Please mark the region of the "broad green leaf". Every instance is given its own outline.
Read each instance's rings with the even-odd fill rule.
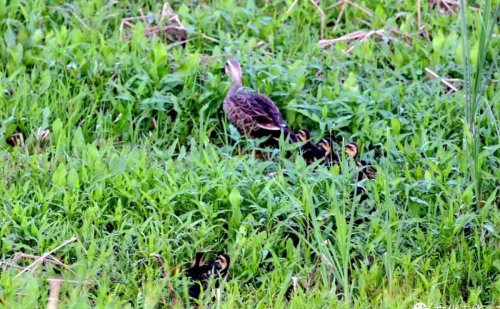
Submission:
[[[61,186],[61,187],[66,185],[66,178],[67,172],[64,164],[62,163],[60,163],[58,167],[54,172],[52,177],[52,181],[54,185]]]

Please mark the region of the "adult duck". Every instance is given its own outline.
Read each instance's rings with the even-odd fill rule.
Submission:
[[[240,64],[237,60],[228,60],[225,66],[225,71],[230,77],[232,84],[228,92],[224,101],[223,108],[230,122],[243,134],[253,138],[257,138],[270,137],[264,145],[275,147],[279,146],[279,139],[282,133],[293,142],[297,142],[297,138],[287,125],[279,109],[270,98],[262,94],[249,92],[243,88],[242,81],[242,70]]]

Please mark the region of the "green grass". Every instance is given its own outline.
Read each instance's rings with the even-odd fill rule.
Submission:
[[[180,298],[175,307],[188,307],[187,280],[182,276],[197,251],[228,252],[232,259],[232,280],[223,287],[221,300],[213,305],[209,296],[199,307],[236,308],[410,308],[420,300],[432,308],[441,305],[500,306],[500,284],[499,137],[498,52],[500,48],[497,1],[466,1],[483,12],[467,10],[441,16],[438,8],[422,0],[421,21],[426,33],[418,33],[416,0],[355,1],[369,14],[348,5],[334,33],[333,29],[341,7],[325,10],[332,3],[320,2],[326,16],[326,40],[361,30],[388,29],[384,37],[374,35],[346,52],[352,42],[343,42],[320,49],[320,14],[309,1],[301,1],[287,14],[293,1],[196,1],[171,3],[189,33],[187,44],[169,44],[164,36],[144,37],[144,26],[139,21],[126,40],[119,39],[121,19],[160,11],[162,4],[152,1],[139,4],[132,2],[75,1],[71,4],[38,0],[30,1],[0,0],[0,178],[0,261],[27,267],[34,259],[11,260],[17,252],[41,256],[75,236],[82,242],[66,245],[52,255],[73,270],[47,263],[20,275],[20,270],[5,263],[0,266],[0,308],[46,308],[50,277],[91,282],[87,284],[62,284],[60,308],[163,308],[162,297],[172,303],[165,279],[152,253],[162,255],[173,286]],[[370,199],[362,203],[349,200],[356,172],[344,159],[341,168],[308,167],[296,152],[289,159],[274,150],[271,161],[254,160],[252,153],[255,143],[240,136],[227,121],[221,107],[229,83],[220,69],[228,58],[238,58],[243,65],[245,86],[270,96],[280,106],[291,129],[310,128],[315,139],[331,134],[339,144],[354,140],[361,146],[362,157],[377,166],[378,178],[357,184],[366,188]],[[443,77],[460,79],[456,93],[437,79],[426,78],[426,67]],[[298,278],[301,288],[288,304],[283,298],[293,276]],[[27,147],[11,147],[5,140],[15,133],[23,133]],[[35,134],[46,129],[51,138],[37,147]],[[268,173],[286,169],[289,174],[268,178]],[[300,245],[294,248],[290,236],[300,237]],[[396,33],[388,34],[390,29],[398,29],[407,39]],[[313,277],[317,256],[322,257]]]

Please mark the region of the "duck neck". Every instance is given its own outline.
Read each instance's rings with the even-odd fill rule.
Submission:
[[[232,85],[229,90],[227,95],[229,96],[234,95],[241,87],[242,89],[242,85],[241,81],[234,81],[233,80]]]

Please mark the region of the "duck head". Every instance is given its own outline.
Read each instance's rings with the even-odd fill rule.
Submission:
[[[205,253],[203,252],[197,252],[189,270],[188,269],[188,273],[189,271],[202,266],[205,264]]]
[[[356,159],[358,155],[359,151],[359,148],[357,143],[355,142],[350,142],[345,145],[345,151],[351,158]]]
[[[307,129],[301,129],[298,133],[297,135],[299,139],[303,142],[307,142],[310,138],[310,131]]]
[[[230,266],[230,256],[227,254],[223,253],[223,254],[218,255],[214,262],[218,263],[221,267],[222,268],[221,271],[226,273]]]
[[[319,144],[325,151],[327,156],[328,155],[329,155],[334,147],[334,142],[331,138],[327,137],[325,138],[323,138],[321,142]]]
[[[242,79],[242,69],[238,60],[232,59],[234,60],[228,60],[226,63],[225,67],[225,71],[230,77],[233,84],[237,83],[241,85]]]

